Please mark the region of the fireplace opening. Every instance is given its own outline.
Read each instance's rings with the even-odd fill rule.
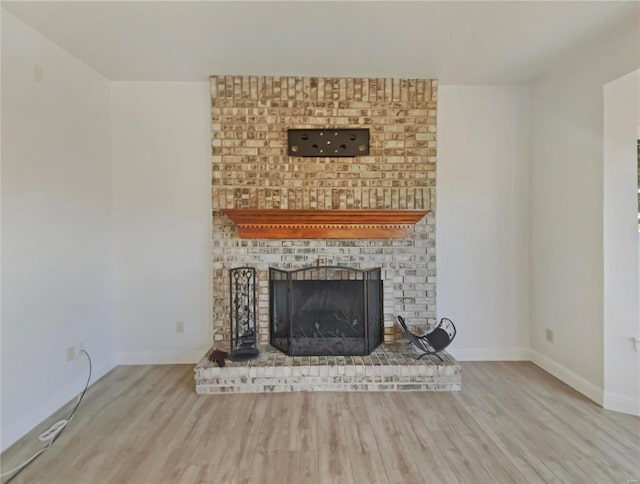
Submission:
[[[292,271],[270,268],[270,344],[291,356],[321,356],[340,355],[345,356],[368,355],[382,342],[382,284],[380,268],[364,270],[344,267],[327,266],[304,268]]]

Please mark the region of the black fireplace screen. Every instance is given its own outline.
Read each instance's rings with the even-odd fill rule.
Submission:
[[[271,345],[290,355],[306,355],[310,356],[331,355],[369,355],[382,341],[382,287],[381,272],[379,268],[366,270],[330,266],[302,268],[291,272],[270,268],[270,337]]]

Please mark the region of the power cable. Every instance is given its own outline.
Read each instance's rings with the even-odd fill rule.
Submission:
[[[60,420],[54,424],[47,430],[37,437],[42,442],[47,442],[47,445],[21,464],[6,472],[0,474],[0,478],[13,474],[4,484],[8,484],[40,456],[47,451],[60,436],[76,414],[78,408],[84,397],[89,385],[92,373],[92,362],[89,353],[83,349],[81,351],[87,357],[89,365],[89,374],[84,388],[77,402],[68,418]]]

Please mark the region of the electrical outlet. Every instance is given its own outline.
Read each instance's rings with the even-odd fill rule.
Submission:
[[[67,361],[70,362],[74,360],[75,358],[75,346],[71,345],[73,346],[68,347],[67,350]]]
[[[552,329],[546,328],[546,334],[545,334],[547,342],[553,342],[554,340],[554,334]]]
[[[43,82],[44,74],[43,67],[37,64],[34,64],[33,69],[33,78],[34,82],[38,83],[42,83]]]
[[[77,344],[78,352],[80,352],[83,350],[87,351],[86,350],[86,340],[82,340]]]
[[[185,326],[183,321],[179,321],[177,322],[176,323],[176,333],[184,333],[184,326]]]

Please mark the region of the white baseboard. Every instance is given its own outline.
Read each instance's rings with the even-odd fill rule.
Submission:
[[[77,397],[84,387],[88,375],[82,375],[63,387],[53,395],[43,401],[39,406],[19,420],[11,423],[2,428],[2,433],[0,437],[0,452],[3,452],[21,438],[50,417],[57,411],[69,402]],[[90,385],[91,386],[118,365],[115,358],[110,358],[93,367]]]
[[[640,416],[640,398],[627,395],[604,391],[604,407],[605,409],[633,415]]]
[[[119,360],[119,364],[124,365],[150,365],[173,364],[196,364],[205,354],[211,346],[204,346],[198,349],[155,351],[135,351],[121,352]]]
[[[516,347],[512,348],[465,348],[447,349],[446,351],[459,361],[530,361],[530,352],[529,348]]]
[[[603,406],[603,389],[594,384],[576,373],[539,352],[531,349],[531,361],[538,366],[601,406]]]

